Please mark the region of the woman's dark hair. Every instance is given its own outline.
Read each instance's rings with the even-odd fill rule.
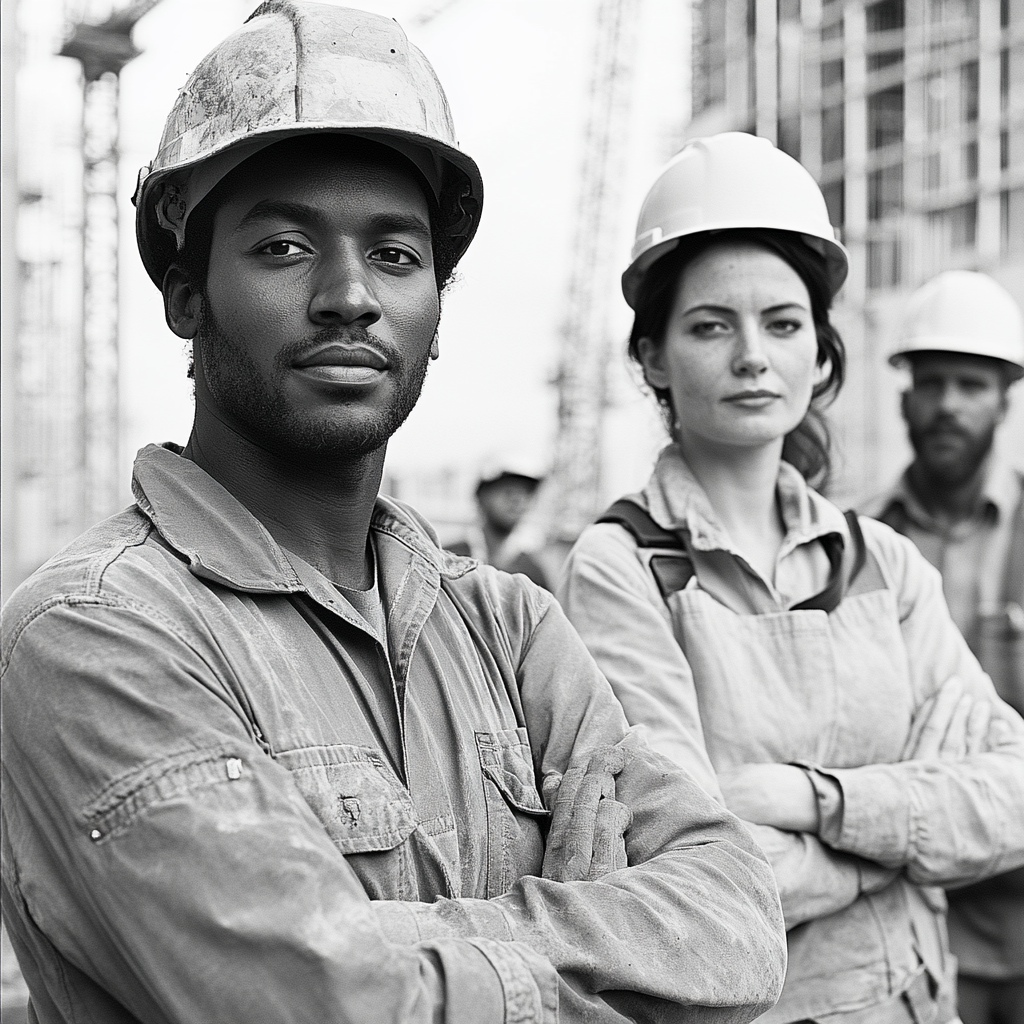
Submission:
[[[828,365],[828,376],[814,387],[810,406],[803,420],[785,438],[782,457],[794,465],[812,485],[823,488],[827,485],[831,469],[831,436],[823,411],[841,388],[845,375],[846,353],[841,337],[829,319],[831,295],[824,258],[814,251],[796,233],[771,229],[744,228],[696,234],[682,238],[677,247],[656,261],[643,277],[636,298],[635,317],[628,344],[628,356],[642,367],[639,346],[640,338],[648,337],[661,345],[675,301],[678,283],[685,268],[709,247],[725,242],[745,242],[759,246],[782,258],[800,277],[809,292],[812,316],[818,342],[817,365]],[[669,390],[649,385],[664,412],[671,432],[676,417]]]

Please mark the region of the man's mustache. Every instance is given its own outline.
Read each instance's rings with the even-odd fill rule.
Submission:
[[[378,353],[393,367],[399,367],[402,363],[401,354],[396,346],[389,345],[362,325],[347,325],[336,327],[325,327],[308,338],[299,340],[283,347],[278,353],[276,358],[279,366],[287,366],[310,355],[315,352],[331,345],[338,345],[350,347],[366,347]]]

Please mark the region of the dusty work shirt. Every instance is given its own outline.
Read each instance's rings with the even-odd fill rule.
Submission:
[[[682,772],[627,735],[622,710],[551,596],[523,581],[440,551],[426,525],[409,509],[381,498],[370,525],[387,634],[379,639],[327,578],[277,545],[251,514],[197,466],[169,450],[150,446],[135,463],[136,506],[89,531],[20,587],[5,609],[3,641],[3,911],[40,1021],[169,1022],[537,1022],[648,1019],[687,1021],[749,1020],[777,997],[784,968],[782,920],[770,870],[745,830]],[[547,814],[538,792],[543,777],[564,772],[574,753],[621,740],[629,749],[615,792],[635,815],[626,839],[630,866],[594,882],[557,883],[540,877]]]
[[[774,867],[787,919],[790,961],[783,997],[764,1021],[832,1020],[832,1014],[866,1012],[865,1019],[910,1020],[910,998],[921,1018],[944,1022],[952,1017],[952,964],[947,950],[941,885],[962,883],[1024,862],[1024,725],[1011,709],[1001,706],[1014,732],[997,750],[956,762],[901,762],[914,714],[950,675],[959,674],[970,691],[997,704],[994,690],[948,617],[937,573],[908,542],[877,522],[861,520],[869,559],[836,610],[792,610],[794,605],[824,589],[830,567],[819,538],[835,532],[845,540],[844,560],[853,558],[847,524],[838,509],[808,488],[794,467],[782,464],[777,493],[786,532],[771,581],[760,576],[733,546],[675,445],[664,450],[639,501],[660,526],[685,537],[695,573],[684,588],[663,599],[648,562],[657,552],[643,548],[617,523],[601,523],[586,529],[569,557],[560,596],[565,610],[609,679],[631,722],[647,725],[653,745],[699,778],[710,793],[721,796],[715,772],[748,763],[795,763],[813,766],[822,820],[819,836],[751,825]]]
[[[942,575],[943,590],[953,619],[1003,697],[1024,712],[1024,476],[1007,463],[995,458],[989,464],[979,501],[972,515],[946,530],[922,505],[905,474],[889,491],[864,506],[866,511],[910,539]],[[950,943],[962,973],[984,978],[1007,979],[1024,977],[1024,869],[948,893]]]

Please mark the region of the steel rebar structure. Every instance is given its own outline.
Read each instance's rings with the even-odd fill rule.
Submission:
[[[120,464],[118,454],[120,428],[118,310],[118,248],[119,228],[117,208],[119,114],[118,110],[119,76],[125,65],[140,53],[130,40],[133,27],[160,0],[134,0],[99,24],[78,23],[59,53],[81,61],[83,74],[82,140],[83,161],[82,280],[82,352],[81,405],[84,472],[83,517],[90,523],[113,513],[118,505]]]
[[[617,263],[619,192],[624,175],[639,0],[598,0],[595,49],[585,132],[580,194],[576,221],[566,318],[563,325],[559,364],[554,383],[558,394],[558,418],[551,492],[548,497],[552,538],[564,541],[575,537],[593,518],[599,507],[603,448],[602,422],[607,402],[607,373],[612,341],[608,325],[609,300],[619,288]]]

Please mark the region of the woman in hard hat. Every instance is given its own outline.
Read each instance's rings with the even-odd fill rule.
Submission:
[[[749,823],[776,871],[789,934],[789,970],[782,999],[764,1022],[823,1021],[856,1024],[955,1020],[954,966],[946,944],[943,886],[956,886],[1024,863],[1024,721],[1000,700],[949,618],[938,575],[910,543],[881,524],[844,514],[809,486],[828,474],[828,435],[819,409],[842,384],[846,356],[828,310],[847,273],[847,255],[835,238],[819,188],[803,167],[761,138],[729,133],[689,143],[663,171],[646,197],[623,290],[636,315],[628,349],[665,412],[671,436],[644,491],[618,503],[580,538],[567,563],[561,602],[616,691],[631,721],[648,726],[652,741]]]

